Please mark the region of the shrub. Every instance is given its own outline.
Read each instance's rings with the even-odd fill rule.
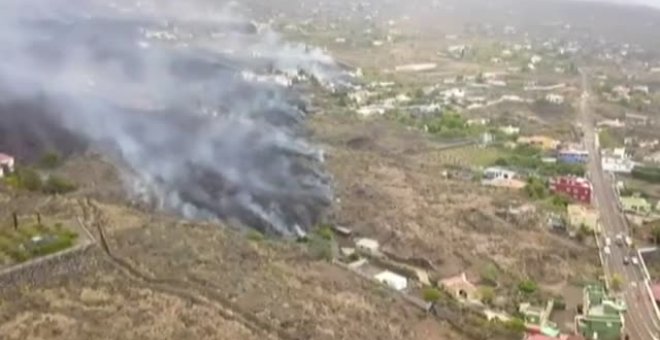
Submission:
[[[252,241],[258,242],[263,240],[264,239],[264,235],[258,231],[254,230],[250,230],[247,234],[247,238]]]
[[[19,189],[23,189],[31,191],[38,191],[42,189],[43,183],[41,178],[39,174],[35,171],[31,169],[27,168],[22,168],[17,171],[16,176],[17,180],[16,184]]]
[[[43,168],[49,169],[53,169],[57,167],[61,164],[61,160],[59,155],[55,152],[50,151],[52,152],[46,152],[41,158],[39,162],[39,165]]]
[[[554,301],[553,310],[562,311],[566,309],[566,303],[564,299],[563,298],[559,298]]]
[[[333,235],[332,226],[325,224],[320,226],[317,230],[317,234],[322,238],[329,241],[333,239]]]
[[[518,318],[513,318],[511,319],[505,323],[506,328],[515,332],[524,332],[526,329],[525,324],[523,320]]]
[[[43,192],[50,194],[65,194],[76,190],[76,185],[60,177],[54,176],[50,176],[46,182],[43,187]]]
[[[532,294],[536,292],[538,288],[537,283],[530,279],[523,279],[518,285],[518,287],[519,291],[525,294]]]
[[[479,288],[479,292],[481,299],[481,301],[486,304],[492,304],[495,298],[495,292],[493,288],[491,287],[481,287]]]
[[[437,288],[429,287],[423,290],[423,297],[425,301],[430,302],[435,302],[439,300],[441,298],[442,294]]]
[[[493,286],[497,286],[499,277],[499,271],[497,267],[491,263],[489,263],[480,270],[480,277],[483,284],[485,284]]]

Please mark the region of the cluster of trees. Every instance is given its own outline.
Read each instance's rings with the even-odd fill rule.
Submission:
[[[40,192],[48,194],[65,194],[76,190],[77,188],[75,184],[63,178],[56,175],[50,175],[44,179],[35,169],[27,168],[20,168],[13,174],[6,179],[7,183],[19,189],[35,192]]]
[[[635,167],[632,171],[632,175],[634,178],[642,180],[653,183],[660,183],[660,168],[654,167]]]
[[[524,169],[542,176],[560,176],[569,175],[584,176],[585,172],[585,168],[582,164],[549,163],[543,162],[543,156],[541,150],[535,147],[520,145],[513,152],[506,156],[498,158],[495,162],[495,165],[517,169]]]
[[[61,157],[56,152],[46,152],[39,161],[36,168],[27,167],[20,167],[12,174],[5,179],[5,183],[18,189],[49,194],[65,194],[76,190],[77,188],[75,184],[59,176],[52,174],[44,176],[36,169],[43,170],[47,172],[60,166],[62,162]]]

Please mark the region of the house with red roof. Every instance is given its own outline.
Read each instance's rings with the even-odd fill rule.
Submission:
[[[15,167],[15,161],[13,157],[9,155],[2,153],[0,153],[0,178],[1,178],[8,174],[13,172]]]

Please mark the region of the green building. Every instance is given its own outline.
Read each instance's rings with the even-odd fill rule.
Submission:
[[[576,316],[576,327],[578,332],[588,340],[619,340],[624,329],[624,319],[623,314],[626,309],[625,304],[608,296],[604,288],[600,285],[589,285],[584,288],[583,314]]]
[[[552,337],[557,337],[561,333],[556,323],[549,320],[554,304],[554,300],[550,300],[545,307],[534,306],[528,303],[521,303],[519,307],[519,311],[524,317],[525,326],[528,330],[532,330],[537,333]]]
[[[639,214],[649,214],[652,209],[652,205],[645,199],[641,197],[633,196],[628,197],[621,197],[620,200],[623,208],[625,212],[629,212]]]

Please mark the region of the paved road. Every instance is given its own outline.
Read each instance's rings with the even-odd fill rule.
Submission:
[[[634,340],[660,340],[660,321],[655,314],[654,303],[649,296],[642,267],[632,264],[624,265],[623,256],[636,256],[636,251],[625,246],[617,246],[615,240],[617,234],[622,233],[628,236],[628,225],[621,211],[613,176],[603,171],[601,164],[600,150],[595,130],[595,123],[589,107],[590,99],[588,78],[586,74],[582,72],[582,82],[583,92],[580,107],[580,121],[584,135],[584,143],[590,154],[590,158],[587,168],[589,177],[593,185],[595,204],[600,214],[601,235],[599,240],[601,247],[600,251],[603,258],[605,274],[611,282],[611,278],[616,274],[623,279],[621,290],[628,308],[625,318],[626,333]],[[605,238],[611,238],[610,255],[604,254]]]

